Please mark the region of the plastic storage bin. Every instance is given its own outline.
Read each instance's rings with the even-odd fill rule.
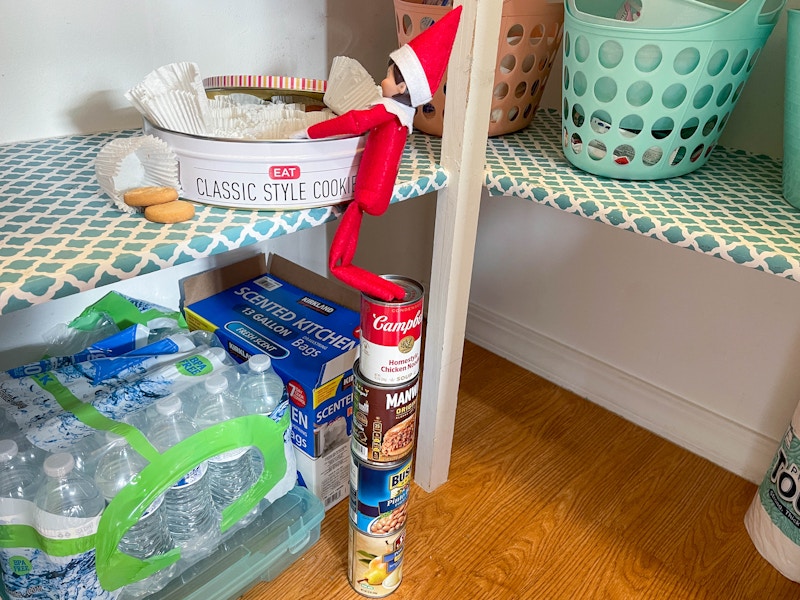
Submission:
[[[239,597],[255,584],[275,579],[301,555],[318,541],[320,534],[320,526],[324,516],[324,509],[320,500],[305,488],[298,486],[265,509],[257,519],[231,537],[212,555],[197,563],[157,593],[148,596],[143,600],[232,600]]]
[[[569,162],[588,173],[620,179],[651,180],[679,176],[693,171],[705,164],[725,126],[764,45],[772,31],[784,2],[767,6],[766,0],[749,0],[734,10],[708,23],[688,27],[657,29],[623,27],[612,19],[605,25],[583,19],[569,0],[566,7],[565,17],[562,125],[564,154]]]
[[[531,124],[538,106],[563,34],[564,3],[544,0],[504,0],[489,126],[489,136],[496,136],[520,130]],[[420,0],[394,0],[399,45],[405,44],[444,15],[451,7],[422,4]],[[431,101],[417,109],[413,125],[422,132],[442,136],[446,85],[445,77]]]

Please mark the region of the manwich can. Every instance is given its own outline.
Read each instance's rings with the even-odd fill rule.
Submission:
[[[404,299],[395,301],[383,301],[362,293],[361,298],[361,331],[360,354],[361,374],[369,381],[383,385],[394,385],[410,381],[418,375],[420,367],[424,293],[421,284],[409,278],[396,275],[384,275],[383,278],[399,285],[406,291]]]
[[[355,591],[366,597],[377,598],[388,596],[400,585],[402,578],[402,568],[405,540],[405,527],[389,536],[377,537],[371,536],[358,530],[351,521],[349,525],[348,554],[348,580]]]
[[[354,412],[352,429],[353,433],[353,450],[361,459],[377,462],[389,462],[397,460],[412,451],[414,442],[416,414],[419,388],[419,375],[407,382],[394,385],[381,385],[370,382],[361,374],[358,359],[353,367],[354,379],[353,396]]]

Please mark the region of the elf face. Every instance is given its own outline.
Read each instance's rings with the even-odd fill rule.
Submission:
[[[389,98],[406,93],[407,86],[405,82],[396,83],[394,71],[394,66],[390,65],[387,70],[386,78],[381,81],[382,96]]]

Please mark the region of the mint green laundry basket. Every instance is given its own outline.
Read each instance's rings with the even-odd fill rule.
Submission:
[[[786,0],[750,0],[710,21],[686,27],[638,28],[610,19],[582,18],[574,0],[565,0],[562,101],[563,151],[568,161],[578,168],[595,175],[628,180],[653,180],[680,176],[700,168],[707,160],[724,128],[765,43],[771,33]],[[643,13],[649,3],[669,0],[643,0]]]

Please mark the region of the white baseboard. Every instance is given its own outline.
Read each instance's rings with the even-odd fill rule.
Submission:
[[[585,398],[662,437],[754,483],[760,483],[779,445],[778,440],[753,430],[693,402],[643,380],[482,307],[470,303],[466,329],[466,339],[580,396]]]

